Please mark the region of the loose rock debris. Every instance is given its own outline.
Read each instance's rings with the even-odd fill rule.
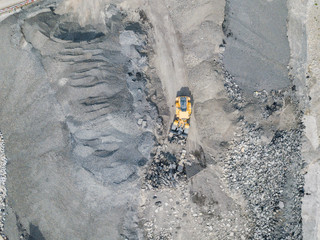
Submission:
[[[158,188],[161,186],[167,186],[174,187],[178,181],[186,181],[186,170],[185,168],[186,164],[191,165],[191,161],[190,159],[194,156],[191,154],[187,155],[186,149],[182,149],[179,153],[175,155],[169,152],[166,145],[159,145],[155,150],[154,156],[146,175],[146,183],[150,186],[154,188]],[[179,140],[178,142],[184,141],[182,145],[184,145],[186,140]]]
[[[235,109],[241,110],[245,105],[246,104],[242,95],[242,92],[240,88],[234,81],[234,76],[233,76],[227,71],[224,72],[225,76],[225,81],[224,86],[227,93],[229,97],[231,102],[233,105]]]
[[[301,199],[303,195],[303,176],[301,173],[302,166],[301,155],[301,129],[295,129],[287,131],[277,131],[270,143],[264,143],[260,140],[263,135],[263,129],[253,124],[244,123],[239,135],[232,143],[231,150],[224,162],[225,173],[224,177],[231,189],[241,194],[247,202],[247,209],[251,226],[251,236],[255,239],[301,239],[302,235],[301,216]],[[288,222],[292,224],[284,224]]]
[[[226,156],[223,160],[224,175],[223,178],[227,184],[231,192],[238,194],[246,200],[246,208],[248,224],[247,229],[248,229],[247,236],[251,239],[302,239],[301,201],[304,194],[303,186],[304,182],[302,173],[303,163],[301,156],[301,140],[304,126],[301,122],[300,112],[294,112],[298,123],[292,127],[285,130],[278,129],[277,125],[269,126],[268,127],[258,122],[268,118],[272,115],[277,114],[285,107],[287,101],[292,107],[295,97],[292,89],[273,90],[269,92],[264,90],[253,92],[253,98],[249,101],[256,106],[257,111],[255,115],[256,122],[247,122],[246,115],[241,112],[247,107],[248,101],[239,87],[234,81],[234,77],[225,70],[225,87],[231,102],[235,109],[239,110],[238,128],[235,135],[234,139],[228,143],[228,151]]]

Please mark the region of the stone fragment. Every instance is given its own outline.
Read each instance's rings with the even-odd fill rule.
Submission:
[[[139,118],[137,123],[139,124],[137,125],[142,125],[143,121],[142,117],[140,120]]]

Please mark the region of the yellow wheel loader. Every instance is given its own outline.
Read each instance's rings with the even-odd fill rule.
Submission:
[[[177,97],[175,102],[176,106],[176,112],[174,121],[171,127],[171,131],[173,134],[185,136],[185,138],[188,134],[190,125],[189,123],[191,114],[191,101],[190,97],[184,96],[181,96]]]

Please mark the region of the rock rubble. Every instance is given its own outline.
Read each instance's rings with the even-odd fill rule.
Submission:
[[[264,135],[263,128],[255,124],[250,124],[244,121],[238,135],[232,143],[227,157],[224,162],[225,173],[224,177],[228,184],[231,190],[241,194],[247,202],[247,209],[251,231],[251,236],[255,239],[301,239],[301,198],[303,195],[303,177],[301,173],[302,166],[301,153],[301,129],[294,129],[287,131],[278,130],[274,135],[270,143],[263,142],[262,136]]]
[[[303,132],[303,127],[299,111],[293,110],[297,124],[290,123],[285,129],[276,124],[282,111],[288,106],[294,108],[295,101],[294,88],[267,91],[263,89],[259,91],[255,91],[252,96],[245,96],[240,87],[236,84],[232,75],[222,67],[225,72],[225,82],[224,86],[228,94],[231,103],[239,112],[238,124],[233,141],[229,142],[227,155],[223,160],[224,180],[229,187],[230,194],[244,199],[248,218],[247,235],[250,239],[302,239],[301,208],[301,200],[304,194],[303,186],[304,182],[302,173],[303,163],[301,156],[301,140]]]
[[[228,71],[224,70],[225,77],[225,81],[224,86],[227,93],[229,97],[232,104],[233,104],[234,108],[240,110],[245,106],[245,102],[242,96],[242,93],[240,87],[234,82],[234,78]],[[223,66],[222,68],[224,69]]]
[[[147,171],[145,179],[147,184],[148,185],[153,188],[158,188],[161,186],[169,186],[173,187],[176,186],[177,181],[182,181],[186,180],[186,170],[185,168],[186,164],[191,165],[191,160],[193,156],[192,154],[188,154],[184,148],[181,149],[178,154],[174,154],[169,151],[168,145],[164,144],[165,145],[158,145],[155,150],[153,154],[153,159]],[[185,145],[186,140],[184,139],[175,138],[175,142],[183,146]]]

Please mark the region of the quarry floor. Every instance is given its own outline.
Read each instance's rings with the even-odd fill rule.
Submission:
[[[319,191],[316,184],[319,180],[319,107],[317,94],[319,69],[317,16],[319,12],[317,1],[211,0],[166,0],[162,1],[134,0],[126,1],[44,0],[2,20],[0,24],[1,39],[0,82],[0,127],[6,144],[7,170],[7,203],[3,234],[11,239],[247,239],[318,239]],[[169,142],[168,131],[174,116],[174,103],[176,95],[187,92],[192,97],[193,107],[190,133],[186,141]]]

